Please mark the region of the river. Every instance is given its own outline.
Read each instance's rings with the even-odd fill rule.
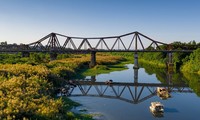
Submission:
[[[96,114],[95,119],[104,120],[153,120],[157,119],[168,120],[199,120],[200,114],[200,97],[197,96],[189,86],[187,81],[183,78],[176,74],[164,72],[160,73],[153,73],[153,70],[149,69],[148,70],[143,68],[137,69],[133,69],[133,64],[126,65],[128,69],[121,71],[116,71],[106,74],[100,74],[92,77],[86,76],[85,80],[80,80],[79,85],[72,90],[69,98],[82,104],[82,106],[78,108],[74,108],[73,111],[77,111],[80,109],[86,109],[88,113]],[[149,108],[150,104],[155,101],[161,102],[164,106],[164,114],[157,116],[151,113]],[[163,87],[167,89],[171,97],[164,98],[159,96],[156,91],[157,87]],[[111,80],[114,82],[111,84],[107,84],[104,82]]]

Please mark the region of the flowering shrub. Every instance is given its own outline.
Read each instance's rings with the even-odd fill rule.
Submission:
[[[52,96],[53,91],[55,86],[59,85],[64,79],[68,79],[74,75],[77,70],[84,66],[88,66],[90,61],[89,55],[74,55],[73,57],[64,59],[47,62],[43,62],[42,64],[38,65],[42,57],[40,56],[33,60],[35,65],[29,64],[26,60],[26,64],[23,64],[20,62],[20,64],[0,64],[0,119],[21,119],[25,120],[32,119],[52,120],[75,119],[92,119],[91,116],[78,116],[78,118],[75,115],[68,111],[75,103],[68,101],[63,98],[57,99]],[[107,62],[104,61],[109,61],[109,64],[117,62],[122,58],[119,57],[109,56],[101,54],[97,55],[97,64],[102,64]],[[30,59],[36,58],[35,55]],[[6,56],[4,60],[6,61]],[[19,62],[21,60],[19,57]],[[30,58],[25,58],[28,60]]]
[[[55,99],[51,97],[49,93],[52,86],[51,84],[47,82],[46,77],[49,72],[46,68],[46,67],[39,66],[23,65],[15,64],[17,65],[1,65],[0,67],[1,71],[3,70],[4,72],[1,72],[0,77],[1,75],[0,86],[0,119],[31,119],[29,118],[36,119],[60,119],[66,117],[65,114],[61,114],[63,108],[63,104],[62,99]]]

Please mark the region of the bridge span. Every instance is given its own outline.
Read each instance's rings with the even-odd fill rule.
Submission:
[[[151,83],[151,79],[148,83],[143,83],[138,80],[138,69],[134,69],[134,76],[132,81],[128,82],[124,82],[121,80],[122,82],[117,82],[114,80],[105,80],[97,81],[96,76],[91,76],[91,78],[86,79],[70,80],[71,82],[64,86],[69,89],[65,95],[70,96],[82,96],[101,97],[105,98],[118,99],[127,102],[135,104],[141,103],[142,102],[157,95],[159,97],[162,99],[166,99],[165,97],[161,96],[157,93],[157,88],[159,87],[163,87],[172,95],[169,95],[173,97],[173,93],[193,93],[193,91],[189,86],[188,84],[184,83],[173,83],[172,79],[173,73],[166,73],[167,77],[165,78],[165,82],[161,83]],[[113,82],[108,82],[108,81],[112,81]]]
[[[157,95],[159,97],[160,97],[158,93],[157,92],[157,87],[162,87],[166,88],[169,92],[171,94],[176,92],[181,93],[193,93],[193,92],[189,87],[189,86],[185,84],[179,85],[181,84],[173,84],[153,83],[139,83],[135,82],[131,83],[123,82],[114,82],[111,84],[107,84],[104,82],[99,82],[91,80],[83,80],[81,81],[76,81],[76,87],[72,86],[70,88],[66,95],[69,96],[74,96],[72,97],[81,96],[100,97],[113,99],[117,99],[134,104],[136,104],[140,103]],[[161,99],[163,99],[162,96]],[[168,98],[163,98],[166,99]]]
[[[133,32],[117,36],[103,37],[76,37],[68,36],[57,33],[51,33],[42,38],[37,41],[33,42],[29,44],[13,45],[0,45],[0,53],[22,52],[23,57],[24,56],[29,56],[30,52],[41,52],[50,53],[50,56],[52,60],[56,59],[57,55],[57,54],[64,53],[91,53],[91,60],[90,67],[92,67],[96,65],[96,52],[133,52],[134,54],[134,60],[135,68],[139,68],[138,63],[138,52],[164,52],[168,54],[169,62],[167,63],[172,64],[172,53],[175,52],[192,52],[192,50],[174,50],[172,45],[162,42],[153,39],[141,33],[136,31],[137,32]]]

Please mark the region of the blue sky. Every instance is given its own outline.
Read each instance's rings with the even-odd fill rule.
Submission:
[[[194,40],[200,43],[200,0],[0,0],[0,42],[6,41],[9,43],[30,43],[38,40],[49,33],[54,32],[70,36],[91,37],[107,36],[120,35],[131,32],[138,31],[156,40],[163,42],[170,43],[174,41],[188,42]]]

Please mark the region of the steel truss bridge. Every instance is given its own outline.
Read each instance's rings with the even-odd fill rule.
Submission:
[[[136,31],[137,32],[133,32],[122,35],[117,36],[103,37],[93,37],[89,38],[79,37],[73,37],[60,34],[56,33],[51,33],[49,34],[37,41],[29,44],[13,45],[0,45],[0,52],[54,52],[58,53],[79,52],[88,52],[88,53],[92,51],[101,52],[153,52],[164,52],[181,51],[179,50],[171,50],[172,46],[169,44],[163,42],[157,41],[141,33]],[[191,50],[180,50],[183,52],[191,52]]]
[[[77,81],[77,87],[74,88],[74,87],[70,89],[70,90],[68,93],[69,96],[81,96],[100,97],[113,99],[117,99],[134,104],[137,104],[149,99],[157,95],[156,87],[163,87],[167,88],[170,93],[171,94],[176,92],[181,93],[193,93],[193,91],[187,86],[189,85],[182,84],[184,85],[177,84],[173,84],[153,83],[139,83],[135,82],[133,83],[117,82],[113,82],[113,83],[109,85],[104,82],[98,82],[90,80],[86,80],[82,81]]]
[[[62,53],[91,53],[91,56],[90,67],[94,67],[96,64],[96,52],[134,52],[134,62],[135,68],[139,68],[138,61],[138,52],[164,52],[168,53],[168,66],[172,66],[172,53],[175,52],[191,52],[194,50],[172,50],[173,46],[170,44],[164,43],[153,39],[141,33],[136,31],[137,32],[133,32],[122,35],[117,36],[103,37],[93,37],[89,38],[83,37],[73,37],[60,34],[56,33],[51,33],[37,41],[29,44],[13,45],[0,45],[0,53],[22,52],[22,56],[29,56],[30,52],[43,52],[50,53],[50,56],[51,60],[55,60],[57,58],[57,54]]]

